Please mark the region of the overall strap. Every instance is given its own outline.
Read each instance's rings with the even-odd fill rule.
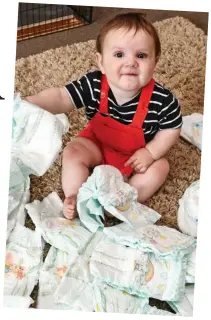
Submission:
[[[101,85],[100,98],[100,102],[99,111],[103,113],[108,113],[108,94],[109,86],[105,75],[103,74],[102,73],[101,81]]]
[[[142,89],[137,109],[132,122],[132,126],[140,128],[141,127],[148,112],[148,106],[150,102],[151,97],[153,92],[155,81],[154,79],[151,79],[149,83],[144,87]]]

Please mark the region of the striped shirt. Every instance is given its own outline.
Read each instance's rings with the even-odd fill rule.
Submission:
[[[182,126],[182,119],[181,112],[178,100],[175,97],[168,89],[155,82],[154,88],[148,108],[148,112],[142,126],[146,143],[152,140],[157,132],[164,129],[175,129]],[[95,72],[90,72],[83,76],[80,80],[69,83],[64,87],[67,89],[76,108],[80,108],[85,106],[88,120],[92,119],[95,114],[99,111],[101,80],[101,71],[93,71]],[[121,105],[118,105],[114,96],[110,88],[109,87],[108,98],[108,107],[110,116],[117,121],[126,125],[130,124],[132,121],[137,108],[141,92],[141,91],[131,100]]]

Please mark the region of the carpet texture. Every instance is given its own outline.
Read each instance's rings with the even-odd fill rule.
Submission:
[[[202,30],[198,28],[186,19],[180,17],[176,17],[153,23],[157,29],[160,37],[162,49],[161,57],[157,65],[154,77],[157,81],[168,87],[176,96],[179,99],[183,116],[196,112],[203,113],[206,52],[206,43],[207,37]],[[97,68],[95,60],[95,40],[89,41],[46,51],[40,54],[17,60],[16,64],[15,87],[15,91],[20,92],[23,96],[37,93],[45,88],[64,85],[70,81],[80,78],[83,74]],[[147,202],[147,205],[158,211],[163,216],[159,223],[172,227],[177,227],[177,222],[176,218],[178,207],[178,201],[181,197],[186,189],[192,182],[200,177],[200,164],[201,154],[195,147],[180,139],[176,145],[171,149],[167,156],[171,167],[170,173],[166,182],[162,188]],[[35,199],[41,200],[51,192],[56,191],[63,199],[63,194],[61,186],[61,155],[46,174],[41,177],[31,177],[31,202]],[[69,132],[64,136],[63,143],[63,148],[68,141],[72,140],[87,122],[84,113],[84,109],[71,112],[68,116],[71,124]]]
[[[195,112],[203,113],[205,72],[206,56],[206,45],[207,37],[202,30],[198,28],[186,19],[180,17],[176,17],[153,23],[157,29],[160,37],[162,49],[161,57],[157,65],[154,77],[157,81],[169,88],[176,96],[179,100],[181,105],[182,115],[188,115]],[[23,96],[37,93],[45,88],[64,85],[70,81],[78,79],[85,73],[96,69],[97,67],[95,60],[95,40],[89,41],[46,51],[40,54],[16,60],[15,91],[20,92]],[[178,201],[182,196],[187,187],[195,180],[200,178],[200,167],[201,153],[197,148],[181,139],[179,139],[178,143],[171,149],[167,156],[171,169],[168,178],[163,186],[146,204],[155,210],[163,216],[158,223],[164,225],[177,228],[177,219]],[[41,177],[31,176],[31,201],[36,199],[41,200],[51,192],[56,191],[63,200],[64,197],[61,186],[61,154],[56,161],[48,171]],[[79,131],[87,124],[83,108],[82,110],[71,112],[68,116],[70,120],[70,129],[63,139],[63,147],[76,136]],[[27,216],[26,226],[33,229],[33,224]],[[115,223],[115,219],[109,219],[106,225],[111,225]],[[168,306],[160,307],[168,310]]]

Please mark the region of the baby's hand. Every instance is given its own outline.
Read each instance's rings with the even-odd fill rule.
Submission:
[[[143,148],[142,148],[138,150],[128,159],[128,160],[125,164],[125,166],[129,166],[129,165],[133,168],[136,173],[144,173],[147,169],[154,161],[150,153],[147,149]]]

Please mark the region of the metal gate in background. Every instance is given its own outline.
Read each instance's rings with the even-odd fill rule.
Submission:
[[[29,3],[19,3],[18,14],[17,39],[17,41],[24,40],[57,32],[86,25],[92,23],[92,15],[93,7],[89,6],[79,6],[61,5]]]

